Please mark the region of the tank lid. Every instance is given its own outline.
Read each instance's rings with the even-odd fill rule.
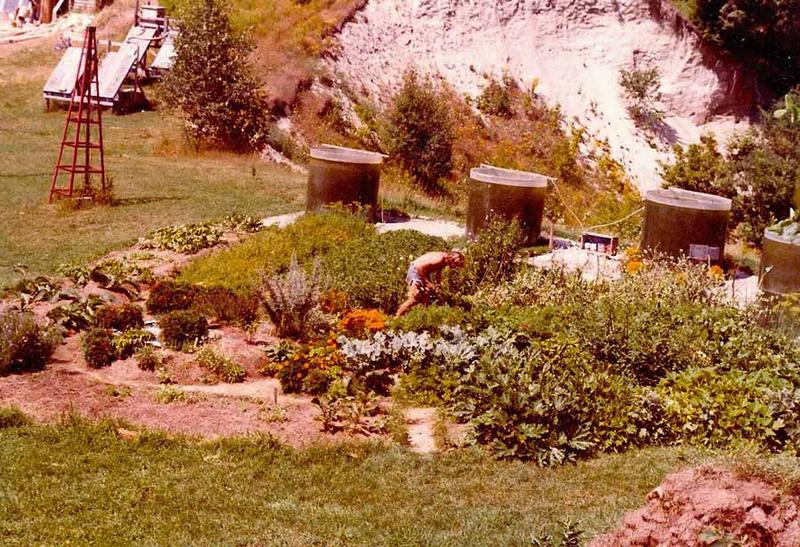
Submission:
[[[650,201],[656,203],[669,206],[690,209],[716,211],[730,211],[733,203],[730,199],[715,195],[691,191],[673,187],[664,189],[652,190],[646,193],[645,197],[646,201]]]
[[[483,163],[480,167],[474,168],[470,171],[470,176],[473,180],[481,182],[511,186],[537,188],[546,188],[549,180],[554,180],[550,177],[535,173],[509,169],[495,167]]]
[[[322,144],[317,147],[311,148],[310,153],[311,158],[334,162],[369,164],[381,164],[385,156],[378,153],[326,144]]]

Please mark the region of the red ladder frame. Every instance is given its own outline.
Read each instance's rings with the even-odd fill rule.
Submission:
[[[79,64],[79,69],[67,114],[58,157],[52,179],[48,202],[52,202],[55,196],[69,199],[73,197],[76,175],[83,175],[83,193],[91,193],[91,174],[100,175],[101,189],[106,190],[101,106],[97,103],[99,91],[96,27],[90,26],[85,29],[84,43]],[[62,164],[65,148],[72,148],[72,163]],[[99,166],[91,165],[92,150],[99,151]],[[58,187],[59,175],[68,174],[68,184],[63,187]],[[96,125],[98,138],[97,142],[92,142],[91,127]],[[74,137],[70,137],[70,126],[75,123]],[[79,163],[79,151],[83,151],[83,163]]]

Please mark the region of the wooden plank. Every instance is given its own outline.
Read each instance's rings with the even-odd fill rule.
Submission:
[[[129,31],[124,41],[125,44],[129,44],[134,46],[138,46],[138,60],[141,61],[144,57],[146,53],[157,33],[157,29],[153,28],[145,28],[137,26],[133,26]]]
[[[150,68],[161,71],[169,70],[173,64],[175,55],[176,55],[173,36],[171,35],[166,38],[154,60],[150,66]]]
[[[68,97],[72,94],[78,74],[82,48],[76,47],[70,47],[65,52],[58,64],[51,74],[43,89],[45,96],[50,95],[64,96]]]
[[[124,44],[118,51],[110,52],[104,56],[100,63],[98,74],[99,86],[99,91],[97,95],[100,100],[101,104],[106,104],[110,101],[114,101],[127,76],[134,67],[137,61],[137,56],[136,47],[129,44]]]

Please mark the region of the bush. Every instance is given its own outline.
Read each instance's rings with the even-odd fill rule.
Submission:
[[[197,344],[206,338],[208,334],[208,324],[206,319],[201,315],[192,311],[179,310],[171,312],[161,318],[159,322],[162,339],[167,346],[176,349],[182,349],[187,343],[192,344]]]
[[[153,232],[150,236],[150,245],[156,249],[169,250],[185,254],[193,254],[203,249],[216,245],[221,240],[222,231],[218,226],[206,223],[179,225],[161,228]]]
[[[25,414],[16,406],[7,406],[3,407],[0,407],[0,430],[9,428],[22,427],[33,424],[33,422],[30,417]]]
[[[388,318],[384,313],[379,310],[373,309],[355,309],[346,313],[339,323],[339,329],[345,336],[361,337],[366,336],[384,329]]]
[[[341,378],[345,360],[344,356],[337,346],[335,338],[330,337],[305,346],[297,347],[284,343],[271,347],[267,355],[271,362],[265,368],[265,372],[278,378],[285,393],[293,393],[304,392],[316,395],[323,395],[337,378]]]
[[[263,303],[267,313],[275,326],[278,336],[282,336],[303,338],[316,331],[321,327],[320,308],[320,301],[322,290],[322,280],[318,263],[314,264],[313,270],[310,274],[305,272],[298,264],[296,258],[292,257],[288,274],[281,276],[267,277],[264,281],[262,292]]]
[[[283,229],[267,228],[229,249],[222,250],[192,262],[181,273],[179,280],[191,283],[201,283],[207,287],[223,287],[231,289],[241,294],[259,290],[263,275],[280,275],[288,270],[292,255],[296,256],[298,263],[304,265],[316,257],[322,256],[353,239],[374,235],[375,228],[356,216],[334,213],[307,214]]]
[[[436,90],[434,85],[429,78],[420,76],[415,71],[409,71],[405,75],[402,87],[394,97],[388,117],[388,142],[391,155],[427,190],[433,190],[441,178],[448,176],[452,168],[452,156],[454,133],[450,111],[444,96]]]
[[[246,327],[256,322],[258,315],[259,300],[256,294],[250,293],[243,295],[238,294],[232,290],[224,287],[214,287],[200,290],[193,300],[192,309],[208,317],[214,317],[221,322]]]
[[[166,101],[180,110],[186,122],[187,132],[198,140],[215,145],[237,149],[260,149],[266,143],[269,131],[266,105],[258,82],[253,76],[249,68],[248,58],[252,50],[252,44],[245,36],[235,34],[229,22],[226,4],[216,0],[197,0],[185,4],[178,14],[181,24],[181,31],[175,43],[175,60],[163,83]]]
[[[165,280],[157,283],[153,286],[146,304],[148,311],[154,314],[161,314],[181,310],[186,310],[190,308],[198,291],[193,287],[185,283],[181,283],[171,280]]]
[[[99,297],[95,295],[89,295],[86,299],[64,302],[60,303],[49,311],[48,310],[47,316],[54,324],[68,330],[77,331],[83,330],[92,324],[95,320],[95,316],[98,309],[103,306],[103,300]]]
[[[121,306],[105,305],[98,308],[95,312],[95,325],[101,328],[123,331],[140,328],[144,325],[142,309],[138,306],[134,304],[125,304]]]
[[[398,331],[422,332],[437,333],[442,326],[460,326],[464,327],[475,324],[473,315],[461,308],[446,306],[433,305],[429,306],[417,306],[411,309],[407,314],[389,321],[387,328]]]
[[[492,78],[479,97],[477,103],[477,108],[482,112],[489,115],[507,118],[511,118],[514,114],[512,106],[512,94],[517,88],[516,82],[506,75],[500,83],[496,79]]]
[[[137,365],[140,370],[152,372],[162,367],[163,363],[157,351],[152,346],[146,345],[139,350],[136,354]]]
[[[634,69],[630,71],[624,69],[620,69],[619,85],[623,88],[628,104],[628,110],[635,122],[651,127],[662,120],[664,115],[656,106],[660,98],[660,76],[656,68]]]
[[[385,233],[371,238],[356,239],[334,250],[323,259],[324,270],[328,274],[330,286],[346,294],[348,305],[352,307],[380,309],[392,314],[404,299],[407,289],[405,277],[410,262],[418,256],[426,252],[447,250],[448,244],[441,238],[422,234],[408,230],[400,230]]]
[[[16,372],[37,371],[43,369],[60,340],[60,336],[54,329],[42,327],[36,323],[34,316],[29,313],[13,311],[7,311],[0,314],[0,375]]]
[[[209,347],[204,347],[197,355],[195,361],[199,366],[213,374],[224,382],[229,383],[239,383],[244,381],[246,374],[244,370],[237,364],[230,359],[216,352]]]
[[[148,343],[155,340],[155,336],[151,332],[140,329],[129,329],[119,335],[114,337],[112,341],[118,359],[126,359],[141,349],[148,345]]]
[[[91,368],[102,368],[111,365],[116,358],[116,350],[112,341],[114,336],[110,330],[96,327],[89,330],[84,333],[81,340],[82,348],[87,365]]]

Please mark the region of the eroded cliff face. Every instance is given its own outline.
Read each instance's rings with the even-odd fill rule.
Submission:
[[[702,44],[698,34],[662,0],[372,0],[339,34],[340,49],[330,64],[355,89],[364,89],[372,98],[382,102],[392,96],[405,70],[411,67],[441,75],[460,91],[476,96],[486,84],[485,73],[499,76],[505,73],[528,85],[534,78],[540,82],[537,90],[552,104],[560,104],[568,123],[587,129],[587,146],[607,139],[610,152],[624,167],[641,190],[659,187],[658,160],[669,159],[672,142],[696,142],[702,133],[711,130],[726,135],[753,112],[756,94],[754,80],[745,70],[720,56],[710,46]],[[644,135],[629,117],[619,83],[619,70],[656,67],[661,75],[661,108],[666,116],[657,137]]]

